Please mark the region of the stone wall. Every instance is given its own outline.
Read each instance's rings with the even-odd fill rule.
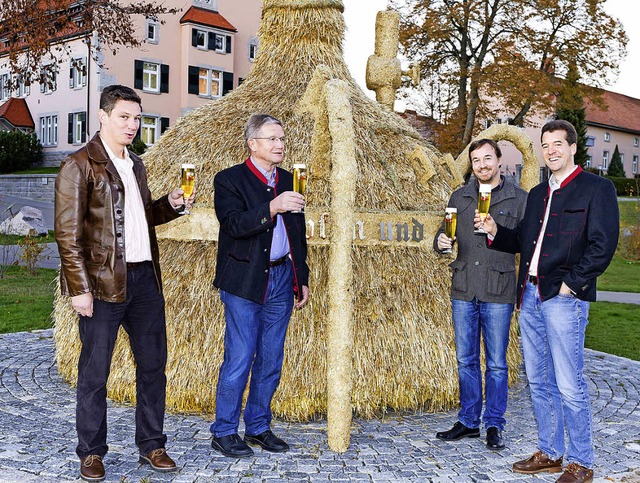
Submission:
[[[55,174],[34,174],[30,175],[0,175],[0,194],[15,196],[34,200],[50,202],[54,202],[54,188]]]

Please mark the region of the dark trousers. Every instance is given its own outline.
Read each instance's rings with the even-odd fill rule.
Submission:
[[[130,343],[136,364],[136,390],[137,404],[135,416],[136,422],[135,442],[141,454],[146,454],[158,448],[163,448],[166,442],[166,436],[163,432],[166,382],[165,369],[167,356],[164,299],[158,288],[152,264],[148,262],[129,270],[127,276],[127,293],[125,302],[115,303],[94,300],[93,317],[80,317],[79,330],[82,346],[78,367],[76,422],[78,441],[76,452],[80,458],[90,455],[104,456],[109,449],[106,443],[107,429],[107,417],[106,386],[110,370],[112,355],[120,324],[129,335]]]

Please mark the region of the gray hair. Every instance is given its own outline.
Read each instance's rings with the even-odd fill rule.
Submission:
[[[266,114],[252,114],[245,124],[245,142],[257,135],[263,126],[268,125],[274,124],[282,126],[282,122],[278,119],[270,115]]]

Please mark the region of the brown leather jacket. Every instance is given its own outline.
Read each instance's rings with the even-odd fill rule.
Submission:
[[[64,160],[55,182],[55,236],[61,259],[60,281],[62,293],[71,296],[92,292],[95,299],[111,302],[124,302],[126,297],[126,270],[124,220],[124,187],[116,168],[104,148],[100,138],[97,133],[85,146],[69,156]],[[154,226],[170,221],[180,216],[169,203],[167,196],[153,202],[147,183],[145,168],[140,158],[134,154],[130,153],[144,206],[148,226],[152,257],[158,286],[162,291],[158,246]]]

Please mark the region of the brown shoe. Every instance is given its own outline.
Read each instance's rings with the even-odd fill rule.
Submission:
[[[519,461],[513,464],[513,471],[518,473],[533,474],[544,472],[555,473],[562,471],[562,457],[556,460],[552,460],[550,459],[540,451],[536,451],[529,459]]]
[[[80,470],[80,476],[83,480],[92,482],[105,480],[105,471],[101,456],[96,455],[89,455],[81,459]]]
[[[593,470],[584,467],[576,463],[570,463],[566,468],[564,472],[558,480],[556,480],[556,483],[591,483],[593,480]]]
[[[166,472],[175,471],[177,468],[176,464],[168,455],[165,448],[159,448],[152,451],[146,455],[140,455],[139,460],[140,463],[146,463],[150,464],[153,469],[160,472]]]

